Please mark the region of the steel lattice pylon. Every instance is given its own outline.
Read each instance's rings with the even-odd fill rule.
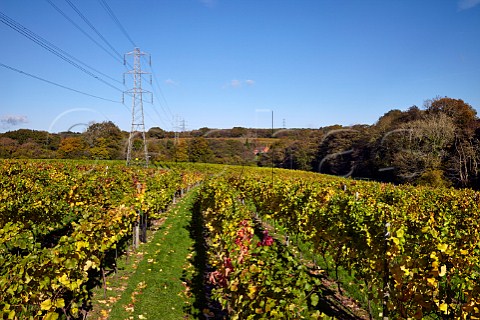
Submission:
[[[127,165],[131,165],[134,164],[148,166],[149,160],[145,130],[143,104],[143,94],[151,94],[151,92],[142,89],[142,75],[150,73],[141,70],[141,57],[147,54],[138,48],[136,48],[131,52],[124,54],[127,55],[133,55],[134,64],[133,69],[125,73],[133,75],[133,88],[124,92],[132,97],[132,118],[131,129],[128,140],[127,155]]]

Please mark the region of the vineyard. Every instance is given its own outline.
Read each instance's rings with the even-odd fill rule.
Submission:
[[[132,228],[144,214],[154,218],[167,207],[177,192],[197,182],[200,177],[186,171],[181,174],[170,171],[154,169],[134,169],[118,166],[66,163],[55,163],[12,161],[2,161],[0,169],[1,200],[0,205],[0,256],[0,308],[5,318],[12,319],[37,318],[56,319],[61,315],[68,317],[80,317],[88,309],[90,293],[87,289],[105,268],[111,257],[118,255],[117,249],[132,233]]]
[[[344,306],[327,306],[328,296],[325,279],[332,279],[339,291],[354,297],[371,318],[414,319],[480,318],[480,237],[477,222],[479,217],[480,194],[470,190],[421,188],[360,181],[297,171],[251,168],[177,164],[151,169],[126,167],[120,164],[68,162],[2,161],[0,166],[1,177],[0,230],[0,310],[7,319],[84,319],[91,308],[92,288],[130,244],[133,231],[140,223],[162,218],[176,197],[188,193],[193,196],[191,237],[196,243],[192,249],[192,267],[186,274],[185,282],[202,304],[187,312],[186,318],[249,319],[280,319],[359,318]]]

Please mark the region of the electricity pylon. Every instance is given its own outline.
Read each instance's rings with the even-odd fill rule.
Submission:
[[[139,48],[135,48],[132,52],[127,53],[124,55],[133,55],[134,64],[133,69],[123,74],[129,74],[133,75],[133,88],[124,92],[132,97],[132,118],[131,129],[128,141],[127,154],[127,165],[131,165],[134,164],[148,166],[149,160],[145,130],[143,104],[143,94],[151,94],[151,92],[142,89],[142,74],[150,74],[141,70],[141,57],[147,54],[145,52],[141,52]],[[124,57],[124,64],[126,63],[125,56]],[[151,59],[149,59],[150,64],[151,66]]]

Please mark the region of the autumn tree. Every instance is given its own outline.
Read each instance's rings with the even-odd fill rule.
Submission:
[[[67,137],[61,140],[60,145],[58,151],[58,155],[63,158],[77,159],[86,157],[87,151],[87,145],[81,136],[75,137]]]
[[[244,143],[240,140],[236,139],[207,139],[209,147],[213,154],[213,158],[212,161],[216,163],[229,164],[247,165],[253,163],[254,157],[253,150],[249,150],[246,145],[246,143]]]
[[[23,159],[38,159],[51,158],[53,152],[48,152],[45,148],[44,150],[43,146],[37,143],[32,141],[28,141],[17,147],[13,155],[14,158]]]
[[[49,133],[45,131],[41,131],[26,129],[18,129],[20,130],[11,131],[4,133],[3,136],[6,137],[16,140],[20,145],[25,143],[28,142],[32,142],[36,143],[40,145],[46,145],[47,143],[48,138],[50,134]]]
[[[189,161],[189,143],[184,139],[179,139],[177,143],[174,146],[174,160],[180,162],[185,162]]]
[[[471,136],[474,132],[476,128],[477,112],[472,106],[460,99],[454,99],[446,97],[442,98],[437,97],[437,98],[425,101],[425,109],[428,114],[444,114],[453,120],[456,130],[457,135],[464,135]]]
[[[19,144],[16,140],[6,137],[0,137],[0,158],[12,158]]]
[[[430,175],[435,171],[443,171],[443,163],[447,155],[448,149],[455,139],[455,126],[453,121],[448,115],[441,113],[436,114],[427,114],[424,119],[412,121],[401,125],[401,135],[397,135],[397,149],[393,160],[393,164],[397,173],[403,181],[412,182],[416,181],[423,177]]]
[[[83,135],[84,139],[88,146],[91,157],[95,159],[121,159],[122,157],[124,147],[122,131],[111,121],[107,121],[99,123],[91,123]]]
[[[478,127],[478,123],[477,112],[472,106],[460,99],[454,99],[446,97],[442,98],[438,97],[431,100],[427,100],[425,104],[426,111],[430,114],[444,114],[451,118],[455,126],[455,140],[449,152],[448,167],[448,173],[452,180],[459,186],[465,187],[470,185],[471,180],[476,179],[479,173],[479,142],[475,134]]]
[[[348,127],[336,126],[332,126],[322,138],[319,144],[313,169],[321,173],[345,176],[350,176],[354,173],[356,164],[353,157],[356,142],[360,139],[362,133],[360,130]]]
[[[210,162],[213,158],[213,153],[208,144],[207,139],[200,137],[196,137],[198,138],[193,138],[189,140],[188,147],[188,161],[193,162]]]

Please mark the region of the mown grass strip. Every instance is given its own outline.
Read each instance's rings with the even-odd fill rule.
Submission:
[[[183,319],[188,318],[185,311],[191,303],[185,293],[185,285],[182,281],[185,266],[192,251],[193,241],[190,236],[188,228],[191,221],[191,207],[197,192],[193,191],[168,212],[166,220],[163,225],[155,234],[150,242],[141,246],[140,250],[143,254],[143,258],[138,264],[135,273],[130,276],[127,285],[120,298],[112,307],[109,319]]]

